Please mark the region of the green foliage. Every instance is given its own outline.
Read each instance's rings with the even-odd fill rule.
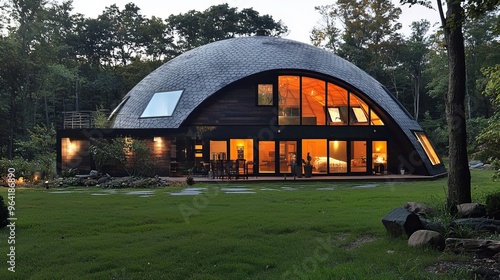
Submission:
[[[38,159],[48,157],[55,157],[56,136],[56,132],[54,126],[52,125],[48,127],[44,125],[35,125],[32,129],[28,129],[28,139],[24,140],[20,140],[16,141],[17,151],[22,156],[27,159]]]
[[[467,132],[468,154],[474,157],[477,155],[481,157],[476,159],[485,161],[487,160],[482,152],[482,148],[477,139],[478,137],[484,130],[488,125],[488,119],[481,117],[471,118],[466,120]]]
[[[110,126],[110,121],[108,120],[108,116],[109,112],[106,110],[101,106],[101,107],[96,110],[93,116],[93,123],[95,128],[109,128]]]
[[[24,140],[17,140],[16,143],[17,148],[16,152],[23,157],[16,157],[11,161],[12,167],[16,169],[16,173],[18,176],[22,176],[29,180],[33,178],[37,173],[41,174],[42,178],[52,178],[55,174],[55,158],[56,132],[54,126],[35,125],[33,129],[28,129],[28,139]],[[3,162],[6,163],[10,161],[6,160]]]
[[[130,147],[131,156],[130,157],[132,162],[131,167],[132,169],[130,173],[133,175],[151,177],[156,175],[158,166],[155,160],[151,155],[151,151],[143,141],[136,140],[132,140]]]
[[[486,204],[485,206],[488,213],[492,213],[498,211],[500,211],[500,192],[495,192],[497,193],[493,193],[486,196]]]
[[[78,173],[78,169],[74,168],[71,168],[67,169],[61,171],[61,176],[64,178],[71,178],[75,177]]]
[[[102,172],[105,166],[115,165],[125,169],[126,159],[125,149],[127,144],[125,138],[115,138],[110,141],[103,139],[92,139],[92,143],[89,150],[96,165],[98,171]]]
[[[486,127],[479,134],[476,139],[481,150],[479,153],[482,157],[491,161],[500,160],[500,111],[497,107],[500,106],[500,64],[497,66],[483,69],[483,73],[488,77],[488,83],[483,94],[490,98],[492,103],[496,106],[496,112],[494,116],[489,119]]]
[[[429,111],[425,111],[423,118],[420,123],[426,134],[430,139],[439,155],[447,155],[448,153],[447,148],[448,150],[448,134],[447,129],[446,122],[443,117],[435,119],[431,116]]]
[[[383,68],[383,66],[395,66],[393,48],[396,45],[398,37],[396,33],[401,28],[401,24],[397,22],[401,13],[401,9],[395,6],[392,2],[385,0],[376,1],[376,4],[368,1],[360,1],[340,0],[333,4],[316,8],[322,16],[325,24],[314,28],[313,34],[314,44],[324,46],[336,50],[337,54],[353,63],[380,81],[388,74]],[[344,27],[338,29],[334,26],[336,22],[341,22]],[[344,30],[339,33],[339,29]]]
[[[1,174],[7,174],[7,170],[14,167],[15,171],[16,178],[22,178],[27,181],[31,181],[38,177],[40,179],[52,178],[55,174],[54,173],[53,166],[55,158],[45,159],[46,160],[38,159],[29,161],[20,157],[16,157],[11,160],[4,158],[0,159],[0,170]],[[47,166],[48,163],[50,163],[49,168]]]
[[[177,38],[176,45],[177,51],[181,53],[196,47],[212,42],[224,39],[247,35],[253,35],[260,29],[266,30],[273,36],[279,36],[287,33],[287,28],[281,21],[275,22],[271,16],[267,15],[262,16],[256,11],[251,8],[244,9],[241,11],[231,7],[227,4],[213,5],[203,12],[191,10],[186,13],[177,15],[170,15],[167,22],[173,32],[175,38]]]
[[[496,159],[491,162],[492,166],[495,170],[494,175],[493,173],[491,177],[494,182],[499,181],[500,181],[500,159]]]
[[[144,176],[148,176],[150,177],[156,175],[157,165],[154,158],[150,155],[150,150],[144,142],[140,140],[133,139],[129,137],[114,138],[110,141],[102,139],[99,140],[93,139],[90,147],[90,151],[95,162],[98,171],[103,172],[106,167],[111,166],[116,166],[123,169],[129,175]]]

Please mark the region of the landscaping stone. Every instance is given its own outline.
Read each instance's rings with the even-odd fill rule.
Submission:
[[[433,222],[421,217],[420,218],[421,222],[422,221],[424,228],[424,229],[438,232],[443,234],[445,231],[445,229],[443,225],[439,223]]]
[[[420,203],[416,202],[406,202],[403,207],[411,212],[421,215],[424,215],[429,212],[429,208],[426,206]]]
[[[98,171],[94,170],[91,170],[89,173],[89,177],[93,179],[97,178],[99,174]]]
[[[391,236],[397,237],[402,235],[405,233],[410,237],[415,231],[419,230],[424,229],[424,226],[418,215],[404,208],[400,207],[394,209],[383,217],[382,222],[385,227]]]
[[[460,219],[457,219],[453,221],[450,225],[450,227],[454,228],[462,226],[466,226],[471,228],[472,230],[479,231],[485,231],[493,233],[500,233],[500,221],[498,220],[489,219],[485,218],[464,218]]]
[[[480,257],[490,257],[494,256],[500,252],[500,241],[492,240],[466,239],[454,238],[447,238],[445,242],[445,251],[451,252],[459,254],[466,253],[472,253]]]
[[[445,240],[443,236],[439,232],[428,230],[417,230],[412,234],[408,240],[408,245],[411,247],[425,247],[429,246],[430,247],[435,248],[441,251],[445,249]]]
[[[464,203],[456,206],[457,208],[457,216],[462,218],[469,217],[482,217],[486,216],[487,211],[485,206],[481,204],[477,203]]]

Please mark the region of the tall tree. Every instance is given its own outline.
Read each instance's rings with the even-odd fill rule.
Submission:
[[[176,43],[179,54],[188,50],[211,42],[239,36],[256,34],[259,29],[265,29],[273,36],[279,36],[287,32],[287,28],[281,21],[275,22],[270,15],[260,16],[258,12],[250,8],[238,12],[237,8],[232,8],[227,4],[212,6],[202,12],[191,10],[184,14],[172,15],[167,19],[167,24],[170,26],[171,30],[177,39]]]
[[[427,33],[430,27],[430,22],[426,20],[411,23],[411,28],[412,32],[404,50],[405,54],[404,57],[406,58],[404,62],[409,74],[410,74],[413,86],[413,115],[416,121],[418,120],[420,111],[420,94],[422,86],[422,76],[424,67],[426,63],[429,43],[428,40]]]
[[[465,20],[474,18],[484,13],[497,7],[499,0],[446,0],[446,14],[445,12],[441,0],[436,0],[442,27],[444,34],[448,60],[448,76],[449,84],[445,99],[446,118],[448,127],[449,142],[448,199],[451,205],[469,202],[471,202],[471,179],[468,165],[467,142],[465,101],[466,91],[466,79],[465,54],[463,30],[463,25]],[[428,7],[432,7],[430,1],[426,0],[399,0],[403,4],[420,4]]]
[[[348,60],[367,72],[375,78],[383,82],[387,75],[385,71],[395,61],[390,58],[394,44],[400,40],[400,35],[397,31],[402,28],[398,20],[401,13],[401,9],[396,7],[390,0],[338,0],[336,4],[317,7],[315,8],[322,16],[323,24],[314,28],[312,32],[313,45],[322,46],[335,50],[338,55]],[[339,31],[335,26],[335,22],[340,22],[343,26],[343,31]]]

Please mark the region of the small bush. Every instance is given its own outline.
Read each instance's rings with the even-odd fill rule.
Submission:
[[[6,227],[8,223],[7,218],[8,220],[8,210],[7,206],[4,202],[4,200],[2,196],[0,196],[0,228]]]
[[[75,177],[78,173],[78,169],[74,168],[71,168],[67,169],[61,171],[61,176],[64,178],[68,178]]]
[[[486,200],[486,207],[487,213],[492,213],[500,210],[500,192],[496,192],[498,193],[494,193],[487,195]]]
[[[491,177],[493,181],[500,181],[500,160],[498,159],[496,159],[491,162],[491,164],[492,166],[495,171]]]

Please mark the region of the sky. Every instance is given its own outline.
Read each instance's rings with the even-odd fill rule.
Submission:
[[[103,12],[105,8],[115,4],[122,10],[127,3],[134,2],[141,10],[141,14],[149,17],[154,16],[165,19],[172,14],[176,14],[185,13],[190,10],[204,11],[210,6],[227,3],[231,7],[236,7],[240,10],[247,8],[252,8],[262,15],[268,14],[276,21],[281,20],[288,27],[289,33],[285,38],[300,41],[306,43],[310,43],[309,36],[313,27],[318,25],[321,19],[319,13],[315,11],[314,7],[334,3],[334,0],[221,0],[172,0],[166,1],[150,0],[73,0],[73,12],[84,14],[85,16],[94,18]],[[425,18],[431,22],[431,26],[438,22],[439,18],[437,10],[430,10],[426,8],[418,6],[409,7],[403,5],[400,19],[403,26],[402,31],[405,34],[410,34],[410,23]],[[399,6],[399,0],[392,0],[395,5]]]

